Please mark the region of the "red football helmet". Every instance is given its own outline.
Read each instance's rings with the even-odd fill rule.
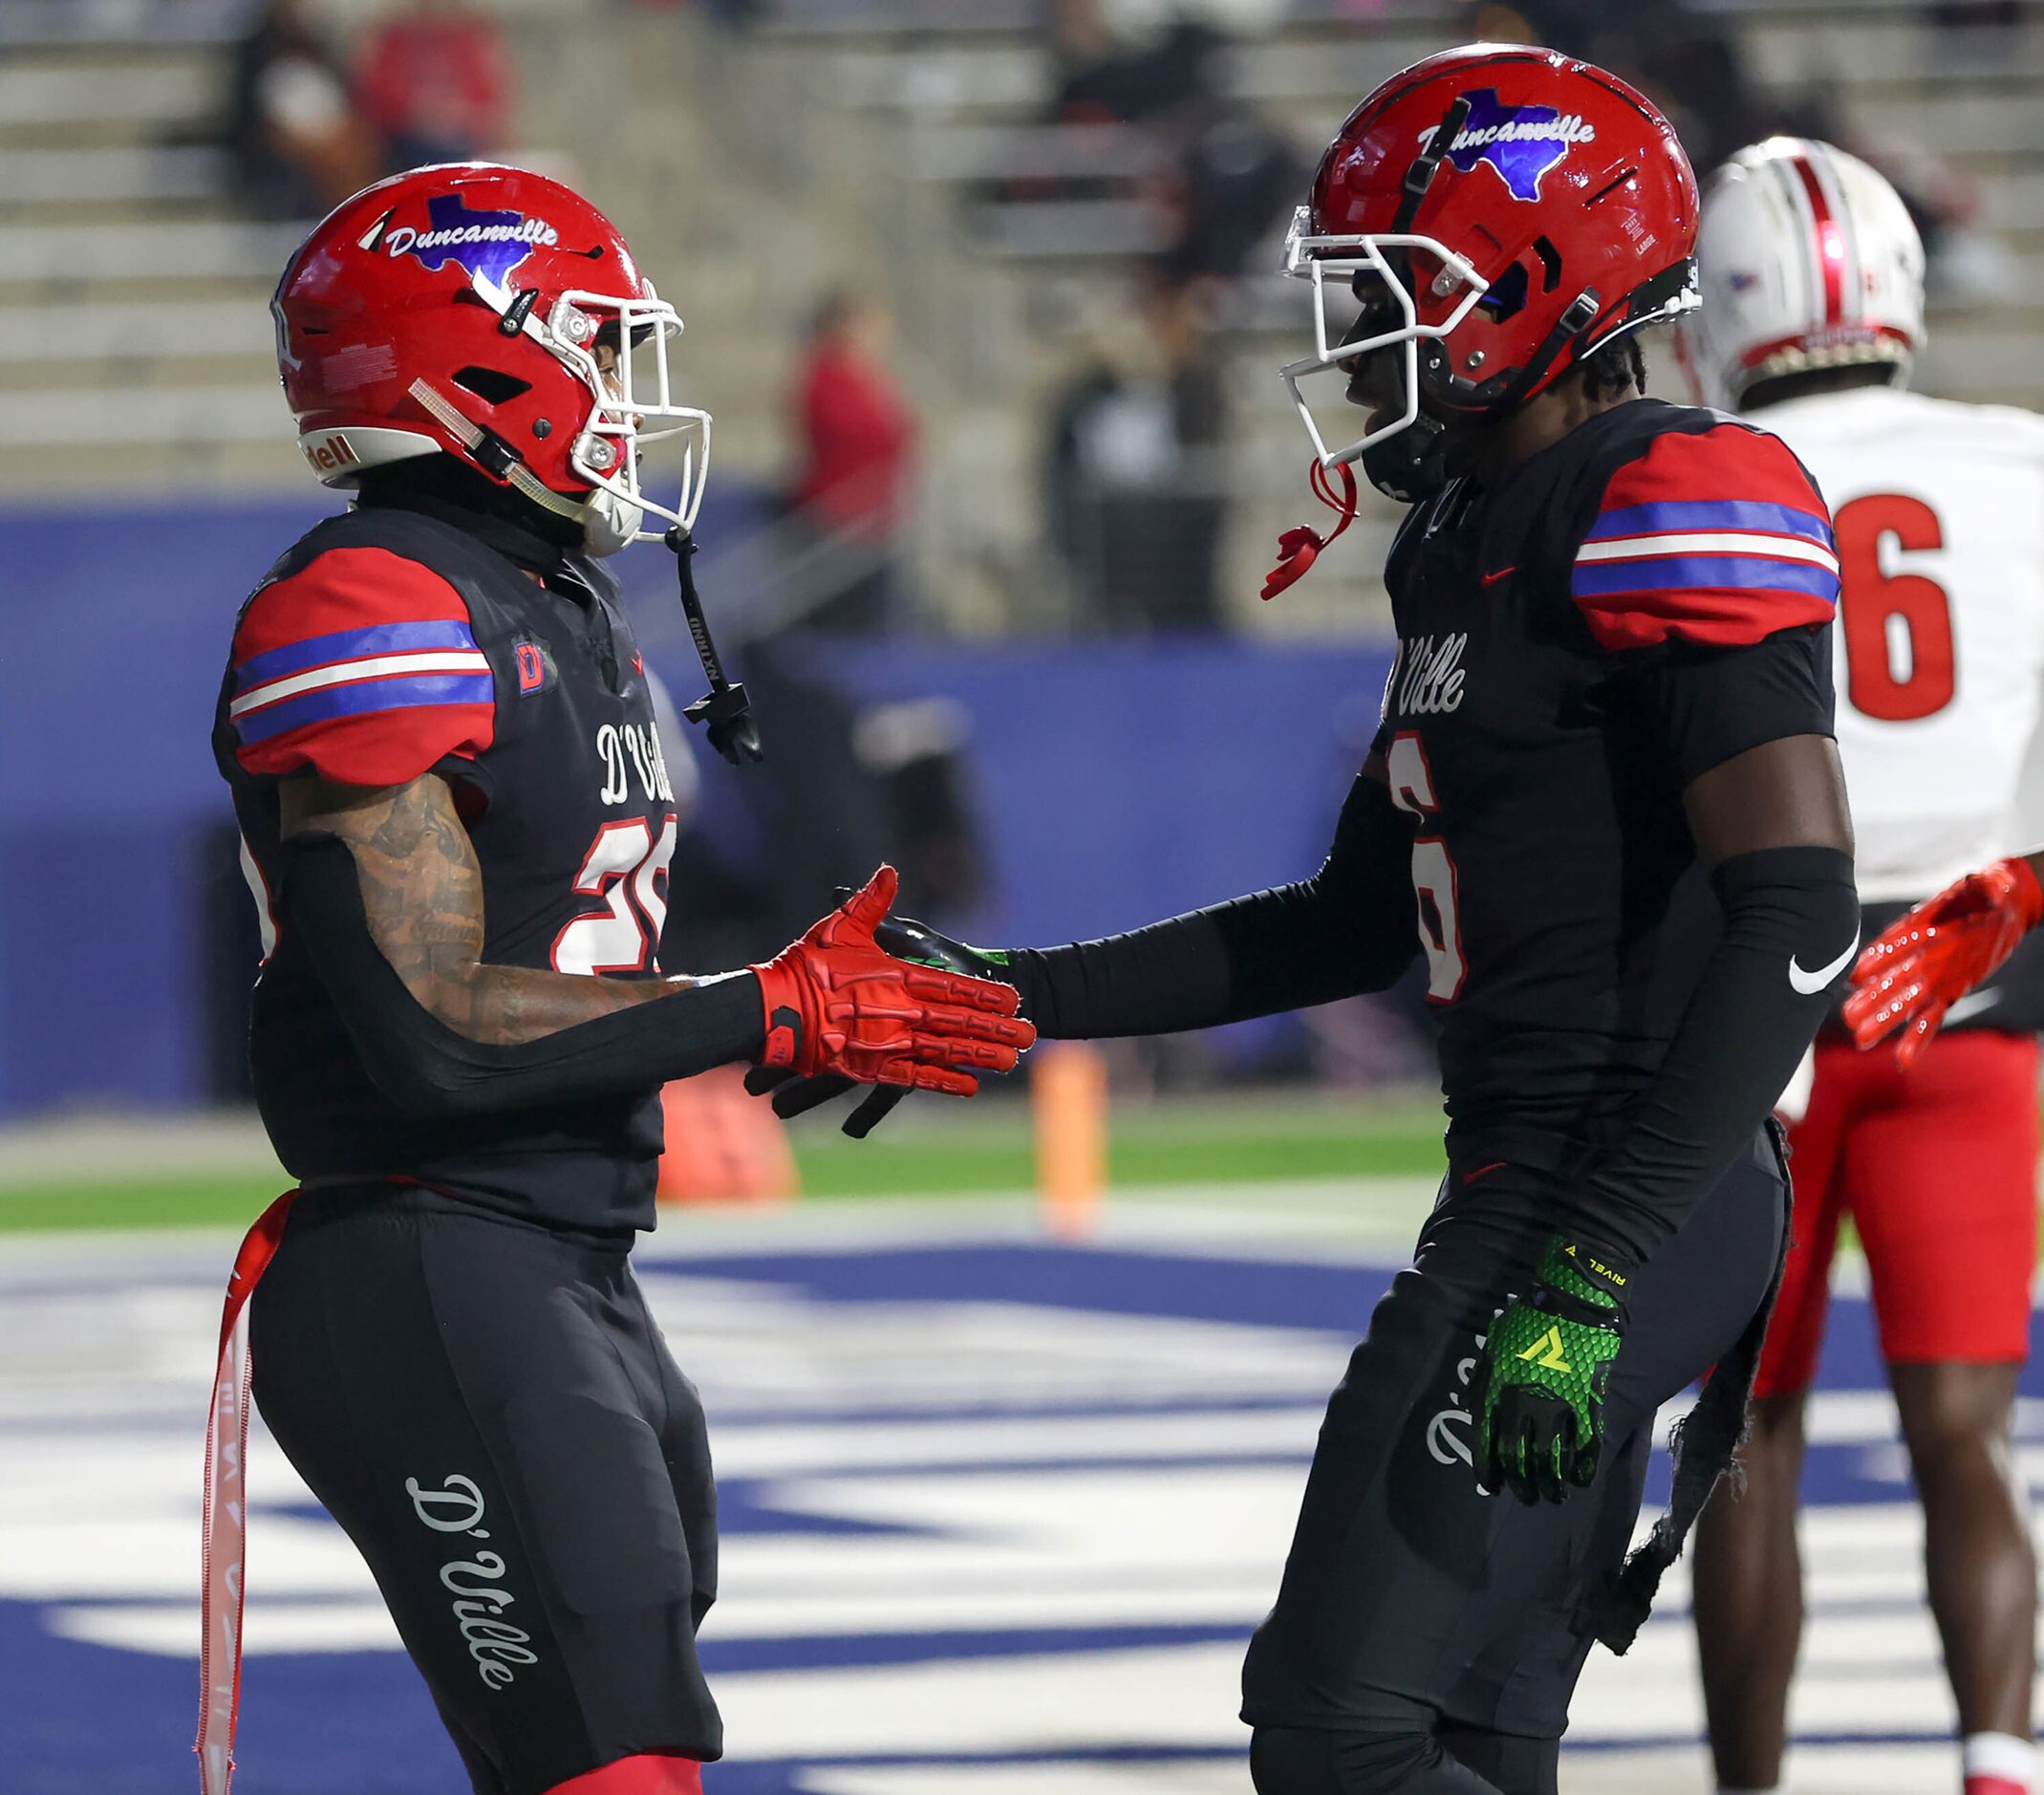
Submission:
[[[1430,56],[1390,79],[1358,106],[1326,149],[1288,240],[1284,271],[1313,283],[1316,351],[1280,369],[1323,468],[1355,462],[1369,446],[1414,425],[1424,392],[1435,413],[1492,418],[1534,396],[1596,347],[1641,326],[1672,318],[1699,303],[1692,259],[1700,211],[1694,174],[1669,124],[1649,101],[1616,76],[1550,50],[1477,44]],[[1360,354],[1397,345],[1404,351],[1403,415],[1331,451],[1297,383]],[[1344,342],[1351,292],[1364,303],[1363,318]]]
[[[327,486],[352,487],[365,467],[444,450],[547,509],[580,523],[590,551],[600,554],[661,533],[641,530],[645,512],[691,528],[707,476],[709,413],[673,400],[667,348],[682,322],[642,275],[619,233],[601,213],[555,180],[484,162],[419,168],[375,184],[343,204],[313,230],[287,266],[272,302],[283,382],[308,463]],[[670,509],[640,490],[639,445],[674,436],[687,438],[679,498]]]

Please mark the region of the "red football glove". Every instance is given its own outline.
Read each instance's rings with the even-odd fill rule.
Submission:
[[[761,1063],[808,1076],[838,1073],[863,1083],[916,1087],[969,1097],[978,1090],[977,1071],[1007,1072],[1037,1037],[1033,1026],[1016,1015],[1021,996],[1011,985],[898,961],[875,945],[874,930],[886,917],[899,884],[894,868],[883,865],[865,888],[767,963],[751,967],[760,981],[767,1027]]]
[[[1842,1008],[1842,1018],[1861,1049],[1872,1046],[1898,1027],[1904,1030],[1895,1049],[1898,1066],[1909,1067],[1938,1028],[1948,1006],[2001,967],[2023,936],[2044,917],[2044,891],[2026,859],[2010,857],[1968,876],[1919,905],[1885,931],[1862,952],[1852,972],[1853,988]]]

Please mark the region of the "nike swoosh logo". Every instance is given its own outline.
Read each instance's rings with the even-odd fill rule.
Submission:
[[[1947,1008],[1943,1019],[1943,1024],[1947,1027],[1982,1012],[1997,1004],[2001,993],[1997,990],[1990,989],[1969,993],[1953,1002]]]
[[[1789,970],[1789,979],[1793,988],[1799,994],[1814,995],[1825,989],[1855,958],[1860,944],[1860,932],[1856,930],[1855,935],[1845,950],[1832,962],[1816,971],[1806,971],[1800,965],[1796,956],[1792,955]]]

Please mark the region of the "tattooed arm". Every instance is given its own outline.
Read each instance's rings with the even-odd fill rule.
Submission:
[[[290,843],[328,837],[343,842],[353,855],[371,938],[417,1003],[440,1022],[473,1042],[518,1045],[694,985],[693,979],[619,980],[484,963],[484,912],[480,865],[446,782],[430,772],[401,787],[372,789],[337,785],[309,774],[287,779],[280,788],[282,835]]]
[[[282,787],[281,915],[312,963],[372,1079],[400,1110],[421,1115],[482,1114],[637,1092],[737,1060],[767,1061],[810,1076],[825,1073],[972,1094],[978,1071],[1008,1071],[1034,1037],[1008,986],[893,960],[873,942],[895,888],[892,868],[767,963],[703,978],[632,982],[486,964],[480,868],[446,785],[430,774],[399,788],[363,790],[296,777]]]

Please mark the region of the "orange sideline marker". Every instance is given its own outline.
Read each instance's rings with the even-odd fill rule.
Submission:
[[[1050,1232],[1064,1238],[1081,1237],[1093,1227],[1108,1180],[1108,1083],[1105,1057],[1091,1045],[1080,1042],[1050,1042],[1037,1049],[1029,1057],[1039,1188]]]

